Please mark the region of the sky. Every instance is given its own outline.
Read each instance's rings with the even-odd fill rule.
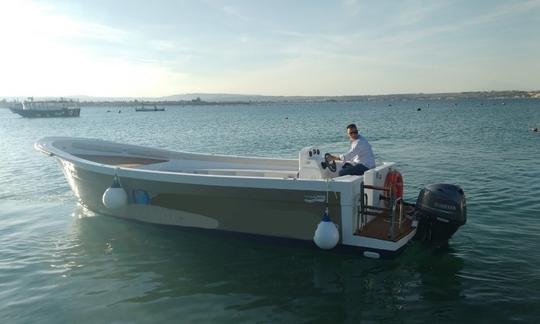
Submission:
[[[0,0],[0,96],[62,96],[155,97],[188,93],[227,93],[240,94],[325,96],[508,90],[540,90],[540,0],[475,0],[420,1],[306,0],[239,1],[189,0],[91,0]]]

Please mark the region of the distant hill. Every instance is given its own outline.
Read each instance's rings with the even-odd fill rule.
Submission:
[[[253,101],[257,102],[262,101],[275,101],[279,98],[283,98],[284,97],[272,96],[254,95],[232,94],[208,93],[192,93],[190,94],[179,94],[168,96],[155,98],[155,100],[164,101],[186,101],[195,100],[199,98],[204,101],[230,102],[247,101]]]
[[[268,102],[307,102],[338,101],[342,102],[353,101],[388,100],[394,101],[411,100],[432,100],[473,99],[495,99],[540,98],[540,91],[479,91],[477,92],[441,93],[393,94],[385,95],[360,95],[338,96],[274,96],[235,94],[212,93],[201,93],[179,94],[161,97],[131,98],[113,98],[107,101],[131,101],[135,100],[139,101],[158,102],[174,102],[185,103],[189,102],[210,103],[234,103],[243,102],[247,103]],[[96,98],[89,97],[84,101],[104,101]]]
[[[131,101],[135,100],[142,101],[160,102],[167,101],[178,102],[195,101],[200,100],[204,102],[299,102],[322,101],[353,101],[376,100],[441,100],[464,99],[500,99],[523,98],[540,98],[540,90],[538,91],[483,91],[469,92],[447,93],[427,93],[405,94],[371,95],[322,96],[275,96],[257,95],[235,94],[213,93],[197,93],[181,94],[159,97],[104,98],[77,96],[75,97],[82,101]]]
[[[159,97],[100,97],[81,95],[69,96],[63,97],[69,99],[76,99],[84,103],[108,103],[139,104],[144,103],[177,104],[212,104],[272,102],[307,102],[338,101],[342,102],[353,101],[388,100],[392,101],[421,100],[485,99],[483,100],[495,99],[540,98],[540,90],[534,91],[515,91],[483,91],[451,93],[431,93],[372,95],[327,96],[274,96],[256,95],[213,93],[197,93],[181,94]],[[5,103],[9,101],[27,99],[23,97],[6,97],[0,99],[0,103]],[[35,97],[36,100],[49,99],[58,99],[58,97]]]
[[[368,95],[330,96],[275,96],[255,95],[233,94],[213,94],[203,93],[181,94],[155,98],[148,98],[149,100],[164,101],[190,101],[199,98],[203,101],[218,102],[277,102],[290,101],[295,102],[304,101],[352,101],[375,100],[379,99],[388,100],[405,100],[409,99],[422,100],[440,100],[463,99],[499,99],[522,98],[540,98],[540,91],[480,91],[476,92],[438,93],[423,94],[425,93],[409,94]]]

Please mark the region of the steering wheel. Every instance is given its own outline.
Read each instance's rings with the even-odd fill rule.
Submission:
[[[326,165],[331,172],[336,172],[337,168],[337,166],[335,160],[330,160],[329,157],[333,156],[329,153],[326,153],[324,157],[325,157]]]

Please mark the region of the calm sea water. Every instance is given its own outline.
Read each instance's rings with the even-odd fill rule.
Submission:
[[[540,134],[527,131],[532,127],[540,127],[540,100],[488,101],[432,101],[272,104],[229,106],[171,107],[166,112],[136,113],[133,108],[83,108],[80,118],[24,119],[6,109],[0,109],[0,323],[186,322],[386,322],[452,323],[471,322],[540,322]],[[453,237],[448,248],[436,249],[414,243],[396,260],[386,261],[367,259],[360,256],[258,242],[130,222],[91,213],[78,206],[55,160],[33,150],[33,142],[44,136],[73,136],[90,137],[170,149],[198,152],[295,158],[300,147],[318,145],[324,151],[340,153],[348,148],[344,125],[355,121],[374,148],[378,160],[397,161],[404,176],[406,197],[413,202],[423,185],[440,182],[456,183],[466,191],[469,222]]]

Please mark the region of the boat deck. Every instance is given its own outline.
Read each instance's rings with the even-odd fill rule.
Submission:
[[[364,226],[364,227],[361,231],[357,231],[354,235],[362,236],[380,239],[385,240],[397,241],[401,239],[410,233],[414,229],[412,226],[412,220],[406,217],[402,218],[401,227],[397,221],[394,224],[394,239],[392,239],[391,234],[391,218],[387,215],[378,216]]]
[[[298,170],[280,170],[258,169],[236,168],[203,168],[181,167],[172,163],[165,163],[172,161],[164,159],[148,158],[125,156],[111,156],[97,155],[75,154],[77,157],[98,163],[111,165],[124,168],[133,168],[149,170],[172,172],[187,173],[209,175],[244,176],[253,177],[284,178],[298,178]]]
[[[99,163],[112,165],[120,167],[129,168],[136,168],[147,165],[158,163],[168,162],[168,160],[164,160],[149,158],[132,157],[114,156],[90,155],[86,155],[78,154],[77,157],[87,160]]]

